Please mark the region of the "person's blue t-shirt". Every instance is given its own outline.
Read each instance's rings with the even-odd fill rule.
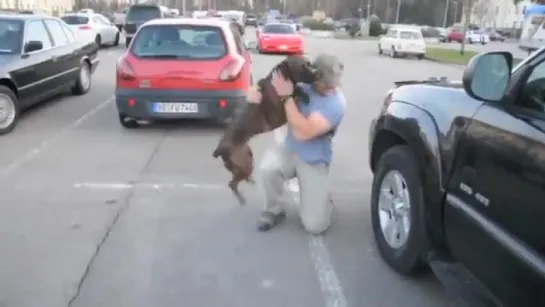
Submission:
[[[308,94],[310,102],[307,104],[297,104],[299,111],[307,118],[311,113],[318,112],[328,120],[333,129],[337,128],[343,118],[346,105],[345,97],[340,89],[331,95],[323,96],[315,92],[309,84],[297,84],[302,90]],[[285,142],[287,148],[297,153],[302,160],[310,164],[324,163],[330,165],[332,157],[332,143],[333,133],[328,133],[306,141],[300,141],[295,138],[292,129],[288,123],[287,135]]]

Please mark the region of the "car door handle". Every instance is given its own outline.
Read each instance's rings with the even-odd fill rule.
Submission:
[[[55,62],[61,57],[57,56],[52,56],[51,59],[51,60]]]

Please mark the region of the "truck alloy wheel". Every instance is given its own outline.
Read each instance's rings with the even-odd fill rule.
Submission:
[[[405,275],[418,272],[423,266],[422,255],[425,239],[423,212],[423,197],[422,186],[418,164],[408,146],[396,146],[387,150],[381,157],[376,167],[373,182],[371,198],[371,214],[374,237],[381,255],[387,264],[399,273]]]

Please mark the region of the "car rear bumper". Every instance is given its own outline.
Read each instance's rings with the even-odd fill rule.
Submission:
[[[237,108],[247,103],[245,91],[241,90],[161,90],[139,89],[116,89],[116,105],[120,114],[137,119],[145,120],[162,119],[183,119],[187,118],[204,119],[214,119],[221,120],[226,119],[232,116]],[[154,110],[155,103],[190,103],[197,104],[197,111],[183,112],[158,112]],[[134,105],[132,106],[128,103],[132,98]],[[223,100],[225,104],[225,108],[220,106]]]
[[[399,54],[406,55],[422,55],[426,53],[426,51],[424,50],[412,50],[407,49],[403,50],[397,50],[395,51]]]
[[[260,46],[260,50],[261,52],[282,53],[293,53],[295,54],[304,52],[304,49],[302,45],[287,45],[289,44],[284,45],[278,44],[280,45],[264,45]],[[284,47],[281,46],[286,46]]]

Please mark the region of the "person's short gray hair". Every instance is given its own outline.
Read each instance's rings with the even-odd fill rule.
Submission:
[[[344,68],[344,66],[336,56],[325,54],[321,54],[316,57],[313,63],[314,67],[316,68],[320,75],[320,77],[317,81],[323,82],[327,85],[332,86],[336,86],[340,85],[341,78]]]

